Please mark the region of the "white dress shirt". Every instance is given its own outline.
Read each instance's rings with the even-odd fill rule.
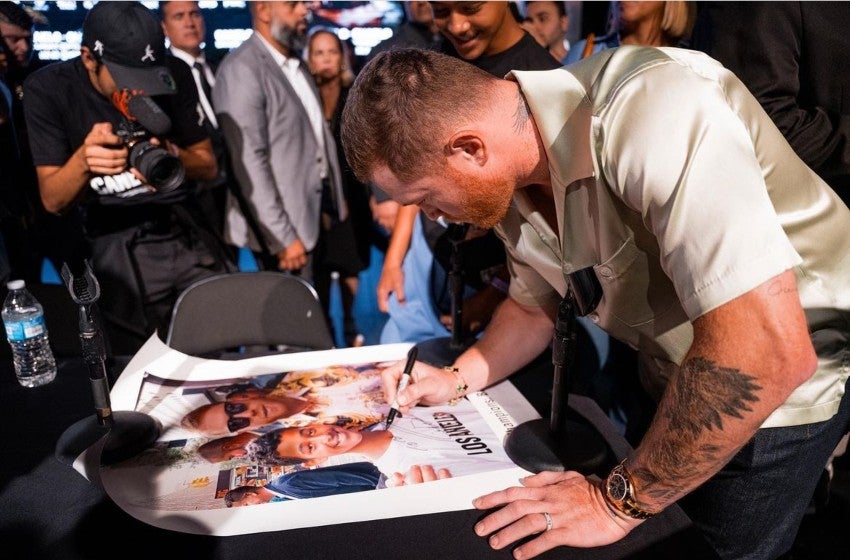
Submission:
[[[320,164],[320,175],[323,179],[328,176],[328,172],[323,131],[324,123],[323,111],[318,98],[308,81],[306,76],[300,69],[301,60],[296,57],[287,57],[271,46],[267,40],[258,34],[260,39],[291,84],[306,110],[316,138],[318,146],[317,160]]]
[[[205,77],[211,88],[215,86],[215,79],[213,71],[206,62],[203,52],[197,58],[187,52],[172,46],[170,49],[173,55],[188,64],[192,72],[198,94],[202,116],[209,120],[212,124],[214,128],[218,129],[218,123],[212,105],[212,100],[207,98],[202,86],[200,72],[194,63],[199,63],[203,69]]]

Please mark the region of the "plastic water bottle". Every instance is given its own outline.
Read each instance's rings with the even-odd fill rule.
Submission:
[[[12,348],[13,358],[16,375],[20,384],[26,387],[37,387],[49,383],[55,379],[57,371],[54,355],[49,345],[48,334],[44,319],[43,307],[26,288],[24,280],[13,280],[7,283],[8,293],[2,309],[2,317],[5,327],[7,338]]]

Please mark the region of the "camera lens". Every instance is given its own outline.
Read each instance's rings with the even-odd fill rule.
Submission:
[[[160,192],[169,192],[181,186],[185,179],[185,170],[179,159],[169,153],[164,149],[146,140],[137,143],[130,149],[129,162],[131,166],[136,168],[148,181],[150,185]]]

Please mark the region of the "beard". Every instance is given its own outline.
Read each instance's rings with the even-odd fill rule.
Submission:
[[[450,173],[463,194],[461,203],[464,209],[463,221],[470,223],[483,229],[489,229],[494,227],[505,217],[511,204],[514,187],[506,181],[483,181],[479,179],[471,179],[456,173]]]
[[[306,34],[304,30],[300,30],[287,24],[276,21],[272,21],[271,28],[271,34],[274,39],[284,47],[288,49],[291,53],[299,53],[306,47]]]

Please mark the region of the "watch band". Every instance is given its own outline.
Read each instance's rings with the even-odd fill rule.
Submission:
[[[614,510],[618,511],[633,519],[646,519],[653,516],[654,513],[643,510],[637,503],[634,497],[634,486],[632,477],[625,465],[625,459],[620,463],[614,467],[608,476],[603,482],[602,490],[604,499],[607,505]]]

